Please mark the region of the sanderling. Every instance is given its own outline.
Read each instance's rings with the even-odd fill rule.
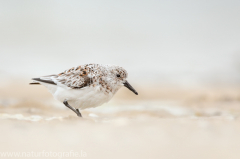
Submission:
[[[80,117],[82,116],[79,110],[87,108],[96,107],[101,105],[104,103],[108,102],[121,87],[124,86],[126,87],[137,95],[139,95],[134,88],[130,85],[126,79],[128,74],[126,70],[121,67],[113,65],[90,64],[80,65],[80,66],[69,69],[59,74],[55,74],[32,79],[34,82],[29,84],[41,84],[45,86],[53,94],[54,98],[62,102],[65,106],[69,108],[73,111]]]

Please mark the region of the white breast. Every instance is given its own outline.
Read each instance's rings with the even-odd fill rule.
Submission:
[[[101,91],[96,87],[88,87],[81,89],[67,89],[62,87],[56,86],[57,87],[56,91],[52,93],[55,99],[56,99],[62,102],[66,99],[67,99],[69,104],[73,107],[75,108],[82,109],[100,106],[101,105],[104,103],[108,102],[113,96],[112,92],[108,94]]]

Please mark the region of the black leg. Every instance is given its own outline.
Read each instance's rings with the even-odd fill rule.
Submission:
[[[83,117],[82,116],[80,112],[79,109],[77,109],[75,110],[79,113],[78,115],[79,117]]]
[[[73,107],[68,104],[67,100],[64,100],[63,104],[67,107],[73,111],[78,115],[76,116],[82,117],[82,116],[78,109],[74,109]]]

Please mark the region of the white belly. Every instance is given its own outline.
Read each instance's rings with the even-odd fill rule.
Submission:
[[[67,100],[69,104],[70,105],[75,108],[79,109],[83,109],[87,108],[96,107],[101,105],[104,103],[108,102],[113,96],[113,93],[107,94],[99,90],[98,87],[89,87],[81,89],[71,89],[65,88],[58,86],[54,86],[47,84],[42,84],[47,87],[53,95],[55,99],[60,100],[58,101],[62,102],[65,100]]]

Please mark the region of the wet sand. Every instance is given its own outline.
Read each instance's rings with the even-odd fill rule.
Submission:
[[[121,89],[112,101],[98,108],[83,110],[82,112],[83,118],[78,118],[71,110],[67,109],[59,102],[54,100],[44,87],[40,86],[16,85],[1,86],[0,113],[0,130],[1,134],[0,139],[1,143],[0,148],[1,152],[54,152],[58,153],[65,152],[76,152],[80,154],[79,158],[102,158],[106,159],[119,158],[137,158],[141,159],[148,158],[189,159],[215,158],[222,159],[230,158],[234,159],[240,158],[239,148],[240,144],[240,93],[238,88],[219,87],[215,88],[196,88],[192,89],[170,88],[155,89],[151,88],[139,88],[139,96],[135,96],[126,90]],[[61,158],[77,158],[73,156],[67,157],[65,156]]]

